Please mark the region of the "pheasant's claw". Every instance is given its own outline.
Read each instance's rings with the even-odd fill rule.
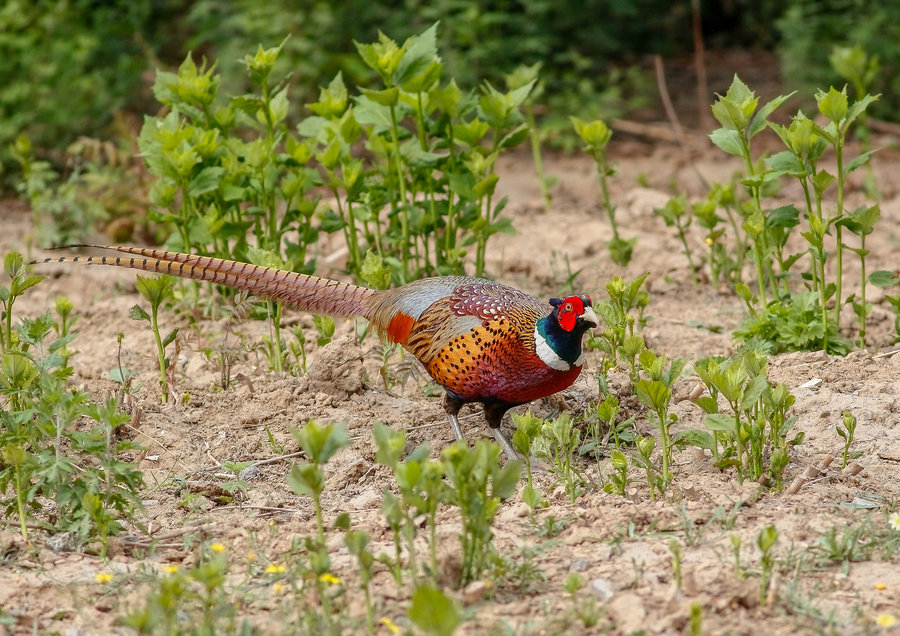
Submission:
[[[523,458],[516,452],[511,444],[503,434],[499,428],[491,428],[492,431],[497,441],[503,449],[509,460],[519,461]]]

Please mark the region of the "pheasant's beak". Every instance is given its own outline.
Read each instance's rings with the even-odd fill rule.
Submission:
[[[594,327],[599,326],[599,319],[592,307],[585,307],[584,311],[580,317],[583,320],[587,322],[592,323]]]

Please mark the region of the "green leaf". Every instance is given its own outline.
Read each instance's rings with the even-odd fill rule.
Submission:
[[[848,175],[866,163],[873,154],[879,150],[878,148],[864,152],[857,156],[844,166],[844,175]]]
[[[870,274],[868,278],[869,282],[877,287],[884,289],[892,287],[900,283],[900,278],[896,273],[885,270],[878,270]]]
[[[767,117],[795,93],[795,91],[787,95],[781,95],[773,99],[764,105],[755,115],[752,120],[747,133],[748,140],[752,138],[767,126]]]
[[[349,445],[346,424],[342,423],[333,423],[326,425],[319,425],[313,420],[309,420],[301,429],[291,431],[308,457],[317,465],[325,464],[338,450]]]
[[[215,166],[210,166],[200,171],[190,182],[187,189],[189,196],[196,197],[216,189],[224,172],[224,168]]]
[[[716,444],[714,437],[708,432],[696,429],[689,429],[691,430],[681,431],[673,438],[672,443],[679,448],[683,448],[687,446],[692,446],[704,449],[713,450]]]
[[[819,110],[827,119],[836,124],[840,122],[847,116],[848,108],[848,100],[846,92],[846,87],[838,92],[834,87],[830,87],[828,92],[818,91],[816,95],[816,99]]]
[[[175,327],[162,341],[162,345],[164,349],[166,347],[174,341],[177,336],[179,329]]]
[[[712,132],[709,137],[714,144],[722,150],[729,154],[737,156],[743,156],[743,143],[737,130],[730,130],[723,127]]]
[[[287,482],[290,488],[295,492],[302,495],[312,496],[316,496],[321,493],[324,488],[324,474],[318,465],[304,462],[293,465],[292,469],[287,478]]]
[[[706,416],[704,424],[711,430],[717,432],[724,432],[733,435],[736,433],[736,423],[733,415],[718,413],[712,413]]]
[[[143,308],[136,304],[131,307],[129,311],[129,315],[132,320],[142,320],[150,322],[150,316]]]
[[[494,474],[492,485],[492,496],[502,499],[506,499],[515,493],[522,470],[522,464],[518,461],[508,461],[505,466]]]
[[[441,591],[432,587],[420,586],[414,592],[411,601],[411,605],[408,614],[413,623],[426,634],[430,636],[452,636],[461,621],[461,615],[453,601]]]

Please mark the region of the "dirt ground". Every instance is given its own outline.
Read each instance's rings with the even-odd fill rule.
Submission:
[[[531,522],[519,493],[503,503],[495,528],[497,552],[534,570],[527,584],[498,580],[491,596],[478,600],[453,591],[467,613],[461,633],[689,633],[692,606],[702,608],[702,633],[789,634],[798,632],[879,633],[878,614],[900,615],[900,558],[821,566],[814,549],[829,528],[887,523],[887,510],[897,510],[900,445],[900,353],[893,356],[891,315],[880,290],[871,288],[873,311],[870,348],[841,358],[815,353],[784,354],[771,359],[770,379],[787,384],[797,398],[793,411],[807,438],[792,453],[786,482],[844,447],[834,428],[848,410],[860,421],[853,449],[861,452],[862,473],[848,477],[833,466],[794,494],[760,489],[719,471],[701,451],[676,452],[674,484],[664,498],[652,502],[637,472],[626,497],[591,491],[571,505],[550,474],[537,475],[537,485],[550,504]],[[381,492],[393,482],[387,470],[374,463],[373,421],[408,430],[411,444],[429,442],[437,453],[452,441],[438,395],[426,396],[415,379],[386,393],[379,378],[380,348],[374,337],[357,346],[352,323],[339,324],[333,343],[312,352],[310,374],[295,378],[266,372],[263,354],[242,350],[230,389],[218,389],[218,373],[199,350],[224,332],[224,320],[202,320],[198,331],[170,312],[163,315],[166,327],[182,327],[176,389],[188,398],[175,405],[160,405],[151,332],[128,318],[129,307],[138,301],[132,272],[101,267],[44,267],[39,271],[49,277],[17,305],[22,312],[40,312],[60,293],[71,297],[78,313],[73,383],[103,398],[116,388],[107,373],[117,366],[117,333],[125,331],[121,364],[140,373],[136,398],[142,416],[127,433],[147,448],[139,463],[148,484],[141,521],[161,545],[145,557],[125,540],[116,543],[109,563],[85,553],[51,550],[39,533],[35,552],[25,549],[12,524],[0,532],[0,607],[19,618],[18,626],[0,627],[0,631],[81,634],[115,631],[115,618],[143,602],[143,595],[127,591],[144,569],[191,562],[194,556],[183,545],[185,536],[221,541],[239,564],[250,550],[276,561],[297,537],[314,533],[312,504],[286,487],[290,460],[262,463],[239,504],[218,505],[208,498],[191,510],[178,505],[183,496],[165,481],[182,476],[202,491],[230,479],[221,462],[266,460],[298,449],[290,430],[309,420],[346,422],[354,443],[331,460],[324,499],[327,521],[347,511],[355,527],[369,529],[376,553],[390,545],[391,535],[379,511]],[[610,276],[650,273],[647,342],[657,352],[693,360],[734,350],[729,334],[745,315],[735,295],[704,285],[693,287],[676,235],[652,213],[670,197],[673,183],[696,198],[703,194],[697,173],[710,182],[726,180],[738,166],[702,142],[691,149],[689,163],[678,146],[617,135],[612,153],[620,167],[612,191],[625,237],[638,237],[633,263],[624,270],[611,263],[605,246],[611,230],[600,208],[593,165],[583,157],[549,157],[548,172],[557,176],[552,213],[543,211],[529,156],[520,153],[502,160],[500,186],[518,234],[497,236],[489,253],[489,275],[545,298],[555,294],[567,277],[563,256],[578,274],[576,288],[599,299]],[[883,138],[876,166],[883,198],[881,223],[870,241],[869,269],[896,269],[900,229],[900,193],[893,178],[900,166],[895,139]],[[23,204],[9,200],[0,206],[0,251],[26,250],[32,218]],[[779,529],[778,573],[768,602],[759,603],[759,530],[772,523]],[[407,602],[384,567],[378,566],[373,585],[380,613],[402,626]],[[562,397],[575,414],[598,393],[593,374],[600,356],[589,352],[584,374]],[[277,631],[277,601],[256,598],[242,609],[267,631]],[[446,511],[439,516],[443,561],[452,568],[459,517]],[[683,428],[702,428],[702,412],[685,399],[673,407]],[[335,537],[334,573],[355,581],[355,566]],[[470,440],[491,436],[478,412],[462,420]],[[266,332],[265,324],[249,322],[234,329],[253,347]],[[674,537],[683,550],[681,590],[674,583],[670,542]],[[588,629],[574,614],[594,602],[602,618]],[[735,570],[731,536],[742,538],[745,579]],[[571,572],[578,572],[586,583],[573,600],[563,587]],[[123,584],[113,595],[94,576],[108,570]],[[541,536],[538,531],[551,516],[565,525],[556,537]],[[528,407],[546,415],[562,403],[554,397]],[[288,320],[311,326],[309,316],[291,311]],[[359,593],[350,585],[351,611],[359,611]],[[639,415],[638,428],[650,433],[650,425]],[[854,280],[855,263],[850,262],[846,280]],[[691,237],[699,251],[703,246],[699,233]],[[848,207],[863,199],[855,190]],[[319,273],[339,277],[337,269]]]

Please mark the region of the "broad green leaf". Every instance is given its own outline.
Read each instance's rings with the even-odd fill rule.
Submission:
[[[710,140],[719,148],[729,154],[737,156],[743,156],[743,145],[739,133],[735,130],[730,130],[725,128],[721,128],[714,131],[710,134]]]

